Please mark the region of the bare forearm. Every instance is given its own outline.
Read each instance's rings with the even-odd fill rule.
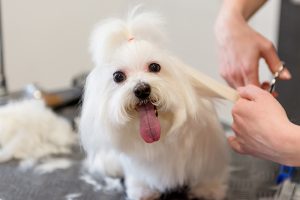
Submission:
[[[237,14],[241,15],[245,20],[247,20],[268,0],[224,0],[222,8],[222,12],[234,13]]]

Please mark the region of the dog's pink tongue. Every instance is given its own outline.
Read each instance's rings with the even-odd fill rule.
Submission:
[[[140,105],[138,109],[140,117],[140,133],[145,142],[150,143],[157,141],[160,139],[160,134],[161,130],[160,123],[157,117],[156,118],[155,107],[150,103]]]

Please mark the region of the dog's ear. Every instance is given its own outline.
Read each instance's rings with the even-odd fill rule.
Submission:
[[[237,91],[231,88],[225,84],[220,83],[208,76],[189,66],[179,61],[178,61],[183,69],[183,73],[186,77],[199,96],[203,97],[220,98],[229,100],[233,102],[235,102],[239,97]]]
[[[125,41],[127,40],[126,25],[123,20],[117,19],[108,19],[97,25],[96,26],[96,27],[92,33],[90,40],[90,50],[92,57],[92,59],[96,66],[101,66],[101,64],[105,63],[109,60],[109,56],[111,56],[115,50],[116,49]]]
[[[128,15],[127,20],[119,19],[108,19],[97,25],[92,34],[90,40],[90,51],[92,55],[92,58],[96,66],[101,66],[101,64],[109,62],[110,58],[119,47],[131,41],[140,40],[144,40],[148,41],[157,45],[162,45],[167,38],[163,30],[164,22],[161,17],[157,13],[151,12],[146,12],[138,13],[139,7],[140,6],[136,6]]]

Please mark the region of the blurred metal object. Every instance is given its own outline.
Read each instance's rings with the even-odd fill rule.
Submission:
[[[46,92],[37,85],[35,84],[28,84],[22,90],[14,92],[11,92],[7,95],[0,97],[0,105],[2,105],[6,104],[10,102],[29,99],[40,99],[45,101],[46,105],[54,109],[57,109],[66,106],[70,104],[77,103],[80,101],[82,94],[82,88],[80,88],[74,87],[57,91],[50,92]]]
[[[278,71],[274,73],[274,76],[270,83],[270,88],[269,92],[271,93],[275,91],[275,85],[277,80],[282,72],[285,68],[284,63],[282,63],[281,66],[280,66]]]
[[[15,101],[27,99],[41,99],[42,97],[40,88],[36,85],[34,84],[30,84],[23,87],[25,88],[19,91],[13,92],[12,92],[8,94],[7,93],[3,96],[0,96],[0,105],[3,105],[10,102]]]
[[[275,195],[274,200],[300,200],[300,185],[297,183],[291,182],[290,180],[286,180],[282,185],[281,184]]]
[[[7,88],[5,75],[4,66],[4,55],[3,50],[4,46],[3,41],[2,26],[2,22],[1,1],[0,2],[0,97],[6,95],[7,93]]]
[[[32,99],[42,99],[42,92],[40,88],[41,87],[39,87],[35,84],[30,84],[26,86],[24,90],[25,97]]]
[[[4,82],[5,82],[1,73],[0,71],[0,97],[6,95],[7,94],[7,90],[5,85]]]

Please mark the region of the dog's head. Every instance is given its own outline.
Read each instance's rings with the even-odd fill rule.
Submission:
[[[149,143],[154,142],[160,139],[161,128],[165,132],[181,124],[186,120],[186,116],[196,112],[199,102],[193,84],[186,66],[164,49],[163,41],[165,37],[162,31],[163,22],[158,15],[151,13],[144,13],[137,15],[130,15],[129,19],[124,21],[118,19],[114,20],[109,20],[97,27],[92,36],[91,45],[91,51],[94,62],[96,66],[89,76],[87,82],[82,116],[85,120],[94,121],[91,126],[86,126],[85,129],[91,129],[100,122],[108,128],[114,128],[135,130],[134,124],[137,122],[140,134],[145,142]]]

